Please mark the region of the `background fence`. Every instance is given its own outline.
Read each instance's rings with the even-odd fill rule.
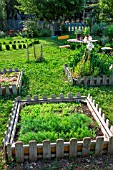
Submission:
[[[5,31],[10,30],[20,30],[24,27],[23,24],[23,22],[26,20],[7,20],[2,22],[5,24],[3,24],[4,26],[4,30],[7,30]],[[85,23],[79,22],[67,22],[61,25],[65,25],[65,26],[68,30],[70,33],[70,34],[75,33],[73,32],[77,29],[83,29],[86,25]],[[48,23],[44,21],[36,21],[38,26],[38,23],[41,27],[43,30],[43,28],[52,29],[52,24],[50,23]]]

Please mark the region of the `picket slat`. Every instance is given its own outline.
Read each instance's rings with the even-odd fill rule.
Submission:
[[[32,161],[36,161],[37,159],[37,144],[35,140],[33,140],[29,142],[29,160]]]
[[[50,159],[51,157],[51,153],[50,140],[44,140],[43,143],[43,159]]]
[[[64,143],[63,139],[57,139],[56,144],[56,157],[59,158],[63,158],[64,154]]]
[[[90,151],[90,148],[91,138],[87,137],[83,139],[82,155],[84,156],[88,156]]]
[[[77,155],[77,139],[76,138],[72,138],[70,141],[70,145],[69,154],[70,157],[76,157]]]
[[[104,141],[104,137],[100,137],[102,136],[96,138],[95,154],[96,155],[101,155],[103,152]]]

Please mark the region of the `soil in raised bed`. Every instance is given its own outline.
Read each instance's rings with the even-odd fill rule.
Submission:
[[[17,83],[19,76],[19,72],[10,72],[12,73],[0,74],[0,83],[3,88],[6,84],[7,85],[11,86],[13,84],[17,84]]]
[[[82,103],[81,106],[79,106],[75,107],[73,111],[72,110],[72,115],[75,111],[76,112],[79,114],[82,114],[80,113],[85,114],[89,117],[93,119],[93,121],[95,121],[94,118],[93,118],[91,113],[89,109],[88,108],[86,103]],[[91,123],[88,127],[89,131],[90,130],[93,128],[97,129],[95,130],[96,132],[95,131],[96,135],[95,133],[95,138],[92,139],[96,139],[97,136],[103,136],[103,134],[99,126],[96,126],[94,122],[93,124],[91,121]],[[16,130],[16,132],[15,137],[13,142],[16,142],[18,140],[20,128],[22,127],[18,126]],[[19,116],[18,124],[19,123],[21,122],[21,117]],[[62,112],[62,111],[63,110],[59,111]]]

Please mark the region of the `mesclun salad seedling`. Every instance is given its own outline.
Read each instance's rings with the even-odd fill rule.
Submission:
[[[28,143],[30,140],[34,140],[34,138],[37,142],[41,142],[46,139],[50,139],[51,142],[55,142],[58,138],[63,138],[65,142],[66,141],[69,141],[71,137],[72,138],[74,137],[78,139],[78,140],[82,140],[83,138],[88,136],[95,139],[96,135],[97,123],[91,118],[86,114],[83,113],[81,106],[81,104],[71,103],[60,103],[58,104],[40,104],[28,106],[25,106],[21,111],[21,121],[18,125],[20,126],[20,130],[18,140],[20,140],[24,142],[24,143]],[[90,130],[90,124],[93,124],[93,126]],[[77,114],[77,107],[79,111]]]

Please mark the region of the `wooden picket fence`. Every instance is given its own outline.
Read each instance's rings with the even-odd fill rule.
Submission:
[[[30,96],[26,96],[26,100],[22,100],[21,97],[17,97],[14,102],[11,115],[10,116],[8,121],[7,128],[4,135],[3,144],[4,155],[6,160],[11,160],[16,157],[16,161],[19,162],[24,162],[25,159],[28,159],[34,161],[40,158],[47,158],[49,159],[54,157],[61,158],[65,156],[75,157],[78,155],[86,156],[87,155],[93,154],[100,155],[104,153],[106,153],[113,154],[113,126],[110,127],[108,118],[107,120],[103,112],[102,114],[102,111],[95,102],[89,94],[88,97],[84,96],[83,95],[82,97],[80,93],[78,93],[74,96],[70,93],[66,98],[62,93],[58,98],[53,94],[50,99],[44,95],[41,100],[36,95],[32,100]],[[62,139],[57,139],[55,143],[51,143],[50,140],[45,140],[41,143],[40,144],[35,141],[30,141],[29,144],[25,145],[20,141],[14,142],[14,139],[16,131],[16,127],[19,117],[20,112],[22,107],[27,104],[28,105],[44,103],[59,103],[61,102],[81,102],[85,103],[91,112],[93,117],[97,122],[103,134],[103,136],[99,136],[95,139],[97,140],[92,140],[88,137],[84,137],[83,141],[79,141],[75,138],[70,139],[70,141],[66,142]]]
[[[85,28],[86,26],[86,24],[81,22],[70,22],[68,23],[69,22],[65,23],[65,26],[69,29],[67,30],[71,33],[69,34],[73,34],[76,30],[81,29],[81,30]]]
[[[0,74],[12,73],[13,72],[18,72],[19,74],[17,81],[17,83],[15,84],[10,85],[12,86],[7,85],[3,86],[0,84],[0,96],[4,95],[4,94],[8,95],[12,94],[17,95],[19,92],[20,94],[22,83],[23,70],[21,71],[18,70],[18,68],[15,68],[13,71],[11,67],[9,70],[6,70],[6,68],[4,68],[3,71],[0,71]]]
[[[73,77],[71,71],[69,69],[67,64],[64,65],[64,70],[66,75],[68,78],[68,79],[72,85],[77,85],[90,86],[94,86],[109,85],[113,85],[113,74],[112,74],[108,77],[105,75],[101,76],[103,77],[99,76],[95,77],[93,76],[87,77],[89,76],[84,76],[83,78],[79,77],[76,79]]]

